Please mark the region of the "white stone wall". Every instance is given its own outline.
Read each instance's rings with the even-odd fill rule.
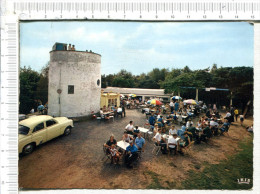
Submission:
[[[56,116],[77,117],[89,115],[93,111],[98,112],[100,106],[101,84],[101,74],[100,70],[101,62],[101,56],[97,54],[93,53],[84,52],[76,51],[51,51],[50,54],[49,86],[48,97],[48,103],[49,107],[48,114],[51,115]],[[74,85],[74,94],[68,94],[68,85]],[[61,94],[57,93],[58,88],[62,90]],[[98,78],[100,81],[100,86],[97,85]],[[59,96],[60,98],[60,105],[59,102]]]

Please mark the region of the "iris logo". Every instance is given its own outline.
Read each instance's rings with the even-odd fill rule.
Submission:
[[[249,184],[250,183],[250,179],[244,178],[239,178],[241,179],[237,179],[239,185],[240,184]]]

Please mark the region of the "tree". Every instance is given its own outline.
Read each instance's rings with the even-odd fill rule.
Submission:
[[[35,92],[37,88],[37,84],[40,79],[40,77],[39,73],[33,70],[29,67],[28,68],[24,67],[22,68],[20,68],[20,76],[19,74],[20,82],[20,87],[19,106],[19,113],[21,113],[25,114],[29,113],[32,108],[34,108],[34,100],[36,99],[36,95]]]
[[[37,84],[36,95],[36,99],[42,100],[40,101],[44,104],[48,102],[48,83],[49,67],[49,63],[48,63],[41,69],[40,78]]]

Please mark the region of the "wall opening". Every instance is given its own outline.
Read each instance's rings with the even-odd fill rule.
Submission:
[[[68,94],[74,94],[74,85],[68,85]]]

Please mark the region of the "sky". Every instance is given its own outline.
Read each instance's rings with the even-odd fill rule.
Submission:
[[[129,71],[135,75],[148,72],[155,68],[182,68],[186,66],[193,70],[200,69],[204,69],[210,67],[215,63],[218,67],[253,66],[254,51],[253,26],[246,22],[195,22],[191,23],[171,22],[112,22],[90,21],[78,22],[66,21],[60,22],[20,22],[20,67],[28,66],[37,71],[47,64],[50,58],[49,53],[56,42],[75,44],[76,50],[82,51],[91,50],[96,53],[101,54],[101,74],[113,74],[118,72],[122,69]]]

